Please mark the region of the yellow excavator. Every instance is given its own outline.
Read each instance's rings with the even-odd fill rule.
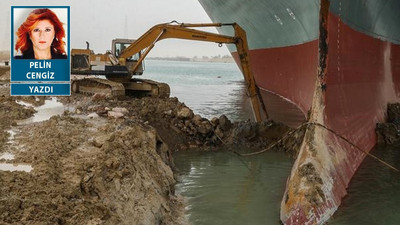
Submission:
[[[210,42],[214,42],[220,45],[224,44],[235,44],[238,54],[242,71],[248,90],[248,94],[251,99],[254,115],[257,121],[261,121],[262,116],[261,111],[266,115],[266,111],[251,71],[246,34],[244,30],[236,23],[225,24],[221,23],[193,24],[178,23],[174,22],[164,24],[160,24],[153,27],[136,40],[128,39],[114,39],[112,42],[112,50],[102,54],[96,54],[90,49],[87,42],[87,49],[72,49],[71,54],[71,73],[77,75],[105,75],[106,79],[96,78],[92,78],[76,79],[72,81],[71,86],[72,92],[78,92],[91,94],[100,93],[110,94],[114,96],[124,95],[128,92],[134,92],[138,95],[143,95],[161,97],[169,97],[170,89],[167,84],[148,80],[132,78],[135,75],[142,75],[144,70],[143,60],[154,46],[156,42],[163,39],[172,38]],[[198,30],[192,28],[217,27],[223,26],[232,26],[234,31],[234,36],[229,36]]]

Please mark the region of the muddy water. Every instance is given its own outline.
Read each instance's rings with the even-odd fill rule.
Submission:
[[[279,224],[279,209],[287,178],[292,165],[291,159],[282,153],[271,152],[255,157],[241,158],[227,151],[221,152],[179,152],[174,155],[174,161],[180,172],[179,181],[175,188],[186,200],[186,216],[191,224],[213,224]],[[243,78],[236,64],[225,63],[174,62],[168,61],[147,60],[146,65],[146,78],[152,79],[168,83],[171,87],[171,95],[177,97],[196,113],[207,118],[218,117],[224,113],[231,121],[246,120],[252,117],[250,106],[244,97],[244,87]]]
[[[20,171],[29,172],[33,169],[32,166],[29,165],[17,164],[4,163],[0,163],[0,170],[7,171]]]
[[[204,225],[221,224],[279,224],[279,209],[286,181],[292,165],[291,160],[282,153],[271,152],[252,158],[239,158],[235,155],[225,152],[209,153],[176,153],[175,162],[180,171],[179,183],[176,187],[177,191],[186,198],[186,216],[193,225],[200,224]],[[348,189],[348,195],[344,198],[341,206],[328,223],[332,225],[395,225],[400,224],[400,173],[393,171],[370,157],[367,157],[353,178]],[[400,169],[400,146],[379,146],[371,152],[395,167]]]
[[[21,125],[48,120],[51,117],[55,115],[61,115],[67,109],[61,102],[57,102],[57,98],[52,98],[49,100],[45,100],[45,103],[42,105],[34,108],[37,112],[31,117],[27,119],[18,121],[18,124]],[[0,170],[5,171],[22,171],[29,172],[33,169],[31,165],[24,164],[6,163],[0,163]],[[12,145],[14,140],[14,137],[16,133],[18,128],[13,129],[6,131],[10,134],[9,138],[8,143]],[[0,154],[0,159],[7,160],[14,160],[14,154],[6,152],[7,153]],[[21,101],[16,102],[27,107],[33,107],[32,104]]]
[[[385,166],[381,163],[368,156],[362,163],[352,180],[348,188],[348,195],[344,198],[341,206],[328,224],[333,225],[362,225],[366,224],[375,225],[396,225],[400,224],[400,173],[393,170]],[[400,169],[400,145],[396,146],[378,146],[370,152],[395,167]]]
[[[19,121],[18,124],[26,124],[36,122],[44,121],[55,115],[60,115],[66,110],[70,110],[70,108],[66,107],[61,103],[56,100],[58,99],[54,97],[49,100],[45,100],[45,104],[42,105],[37,107],[34,107],[37,112],[33,115],[35,116],[29,118],[25,120]],[[32,106],[31,104],[20,101],[18,101],[18,103],[27,106]]]
[[[234,154],[229,152],[210,152],[206,153],[192,152],[190,153],[177,153],[175,156],[175,162],[180,171],[179,182],[176,188],[178,193],[182,195],[186,198],[186,214],[191,224],[201,224],[205,225],[210,224],[235,224],[239,225],[246,224],[279,224],[279,206],[284,190],[286,180],[290,172],[292,164],[291,160],[283,153],[272,152],[255,157],[241,158]]]
[[[0,159],[11,160],[13,160],[15,157],[15,155],[10,153],[5,153],[0,155]]]
[[[289,174],[291,166],[291,160],[282,154],[270,152],[253,158],[240,159],[228,152],[217,153],[180,153],[173,156],[181,173],[180,182],[176,188],[187,200],[186,215],[192,224],[279,224],[279,209],[286,180]],[[208,118],[225,114],[232,120],[245,120],[251,117],[247,106],[243,99],[243,78],[235,64],[156,61],[147,60],[147,66],[146,77],[152,79],[170,83],[172,95],[177,97],[199,114]],[[356,225],[360,224],[379,225],[383,224],[394,225],[400,224],[400,174],[392,171],[373,159],[367,157],[353,178],[348,189],[348,195],[344,198],[341,206],[328,223],[336,225]],[[371,152],[400,169],[400,147],[381,147]]]
[[[5,131],[8,132],[9,136],[8,141],[7,143],[12,144],[14,142],[14,138],[16,133],[14,129],[10,129],[10,130]]]

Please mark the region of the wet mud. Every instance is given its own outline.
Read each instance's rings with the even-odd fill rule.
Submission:
[[[155,129],[147,124],[127,119],[114,119],[106,117],[89,118],[81,112],[65,112],[42,122],[30,123],[20,123],[21,119],[31,117],[35,111],[32,106],[26,106],[16,103],[21,101],[40,104],[41,99],[23,99],[9,97],[9,88],[1,86],[3,96],[0,97],[1,129],[2,138],[0,156],[5,153],[14,155],[11,159],[0,158],[0,163],[8,163],[30,165],[34,169],[30,172],[0,170],[0,224],[7,224],[185,224],[182,199],[174,193],[175,181],[168,147],[160,139]],[[11,142],[9,129],[16,131]]]
[[[0,65],[0,83],[8,81],[10,81],[10,66],[4,66]]]
[[[269,120],[259,124],[250,121],[232,122],[225,115],[209,120],[196,114],[176,98],[167,99],[122,97],[117,99],[104,95],[87,96],[76,93],[69,97],[57,97],[69,110],[46,121],[31,123],[20,123],[21,120],[32,116],[36,112],[34,107],[44,103],[45,98],[24,97],[9,97],[9,85],[4,84],[0,86],[0,162],[29,165],[34,169],[30,172],[0,170],[0,224],[186,224],[182,197],[176,195],[174,188],[176,181],[174,175],[173,152],[194,150],[199,151],[217,151],[222,147],[227,148],[259,150],[268,147],[292,129]],[[1,158],[4,153],[15,155],[12,159]],[[11,142],[9,129],[15,132]],[[28,103],[33,106],[21,105],[20,101]]]

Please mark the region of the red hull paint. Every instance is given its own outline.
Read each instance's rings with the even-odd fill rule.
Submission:
[[[276,121],[282,122],[290,126],[295,127],[306,121],[307,113],[311,106],[313,94],[318,61],[318,40],[294,46],[275,48],[251,50],[250,52],[251,64],[257,85],[259,86],[263,100],[265,104],[270,118]],[[239,66],[240,64],[236,52],[234,56]]]
[[[250,55],[254,76],[271,119],[282,122],[295,128],[307,119],[322,124],[361,148],[364,152],[358,150],[331,132],[321,127],[315,127],[307,131],[300,152],[288,181],[285,194],[281,208],[281,219],[286,225],[305,224],[321,224],[328,220],[340,204],[343,197],[347,194],[346,190],[351,179],[366,155],[376,143],[375,127],[377,122],[381,122],[385,120],[387,103],[399,101],[400,89],[400,46],[389,42],[380,40],[357,31],[345,24],[335,14],[329,13],[328,20],[328,45],[326,77],[323,81],[326,86],[325,91],[320,90],[322,83],[316,82],[318,71],[318,40],[299,45],[275,48],[251,50]],[[306,164],[311,165],[316,174],[302,174]],[[306,118],[310,108],[312,112],[311,118]],[[320,179],[321,183],[315,184],[315,179]],[[237,54],[233,53],[235,58],[237,62]],[[308,179],[314,180],[308,183]]]
[[[397,99],[396,92],[398,92],[399,80],[392,80],[400,77],[399,64],[399,46],[379,40],[355,31],[341,22],[338,17],[331,15],[329,18],[329,35],[328,72],[326,81],[327,85],[326,96],[326,122],[327,126],[349,139],[356,144],[368,150],[372,148],[375,143],[375,123],[383,121],[385,114],[387,103]]]
[[[316,93],[312,106],[314,112],[310,120],[322,124],[331,129],[368,153],[376,143],[375,128],[376,123],[384,121],[387,103],[399,100],[400,86],[400,46],[374,38],[356,31],[343,23],[338,17],[330,13],[328,19],[328,56],[327,60],[326,91],[317,90],[321,85],[315,85]],[[340,204],[352,177],[366,155],[332,133],[320,127],[316,127],[307,131],[303,144],[288,181],[286,192],[287,196],[282,202],[281,219],[287,224],[320,224],[328,220]],[[308,177],[301,172],[304,165],[311,163],[315,170],[314,178],[321,179],[321,185],[316,186],[311,182],[307,182]]]

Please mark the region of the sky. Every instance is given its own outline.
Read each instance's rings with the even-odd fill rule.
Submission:
[[[11,6],[70,6],[71,14],[70,24],[71,42],[71,48],[86,48],[86,41],[90,42],[90,48],[97,53],[104,53],[111,48],[111,41],[115,38],[128,38],[135,39],[139,37],[154,25],[161,23],[165,23],[175,20],[179,22],[192,23],[206,23],[211,21],[197,0],[86,0],[6,0],[8,1],[0,0],[0,32],[0,50],[10,50],[11,30]],[[193,41],[168,39],[158,42],[148,56],[151,57],[168,57],[183,56],[185,57],[226,55],[230,53],[225,46],[221,47],[214,43],[197,42]],[[212,29],[207,31],[216,32],[216,30]]]

